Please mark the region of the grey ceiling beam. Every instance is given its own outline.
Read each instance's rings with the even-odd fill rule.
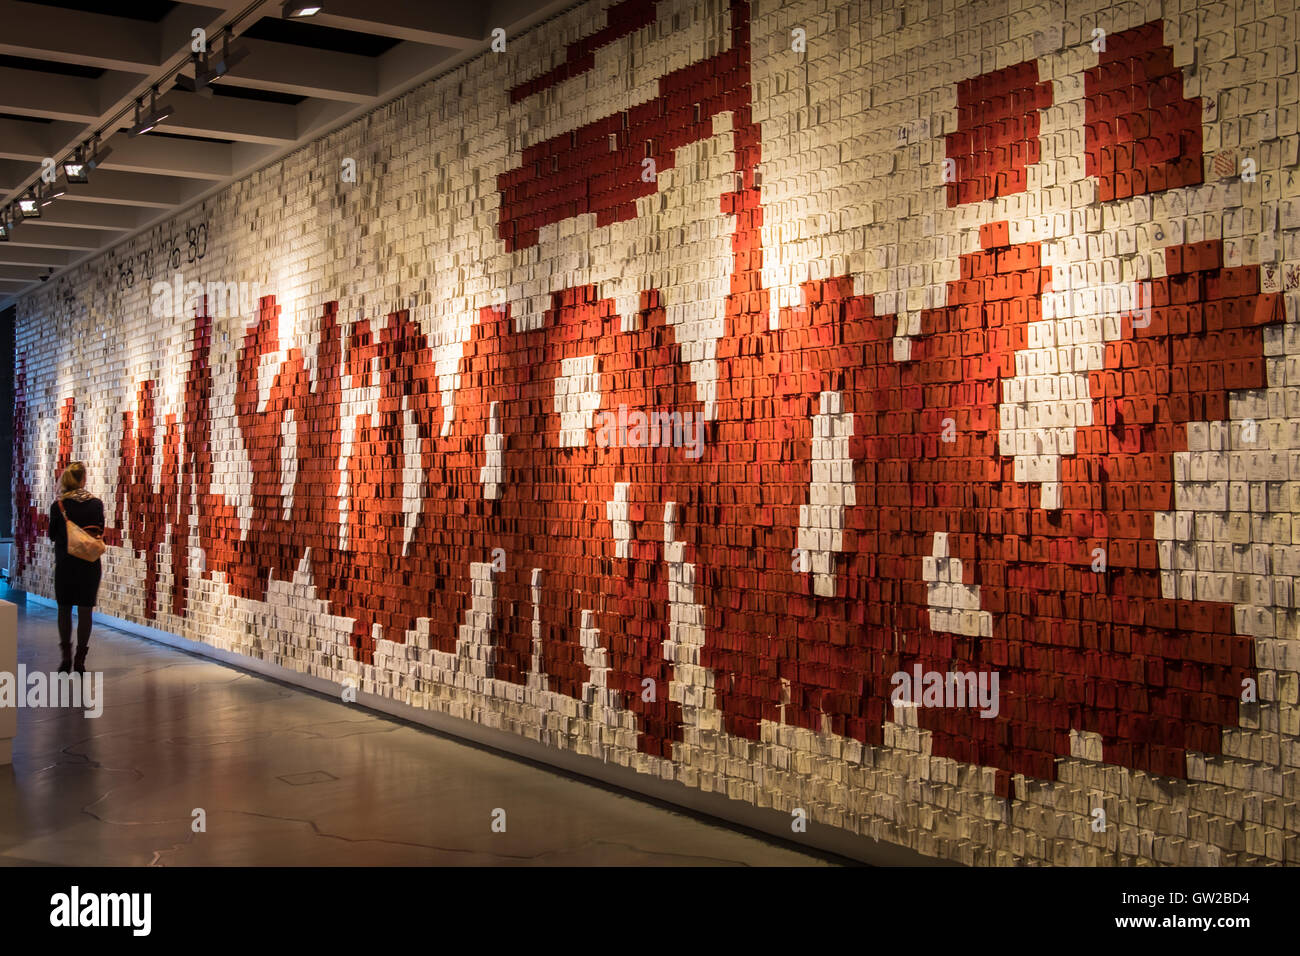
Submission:
[[[572,5],[573,0],[459,0],[449,3],[397,0],[329,0],[314,24],[398,39],[399,44],[376,58],[240,37],[251,53],[220,84],[305,97],[296,107],[227,96],[229,101],[251,108],[243,118],[210,100],[190,107],[191,96],[163,87],[161,102],[173,101],[177,113],[160,130],[232,141],[227,143],[144,136],[132,139],[117,131],[132,123],[131,104],[175,68],[188,72],[190,30],[202,26],[213,44],[232,17],[247,8],[247,0],[207,0],[181,4],[156,25],[128,21],[136,39],[126,48],[103,51],[123,26],[121,18],[92,16],[8,0],[0,0],[0,22],[14,22],[13,12],[41,11],[40,27],[0,37],[0,51],[35,58],[90,64],[111,71],[98,80],[101,114],[94,123],[45,124],[43,135],[28,131],[5,153],[5,132],[24,132],[0,127],[0,203],[12,200],[36,178],[35,152],[58,158],[99,129],[114,151],[87,185],[74,186],[54,204],[133,208],[141,223],[129,233],[116,232],[117,219],[70,210],[67,224],[19,225],[37,245],[0,243],[0,258],[66,270],[167,219],[178,208],[212,195],[235,178],[251,172],[484,51],[491,30],[500,26],[510,38]],[[236,26],[236,32],[279,12],[280,0],[269,0]],[[42,33],[60,22],[70,31],[66,37],[51,40]],[[86,36],[86,23],[104,27],[93,42]],[[80,116],[81,101],[71,101],[64,114]],[[51,248],[58,237],[83,245]],[[0,290],[0,308],[13,294]],[[72,222],[78,214],[89,218],[85,225]]]
[[[432,65],[449,60],[459,51],[451,47],[432,47],[402,42],[378,58],[378,83],[383,90],[394,90],[426,73]]]
[[[97,13],[89,13],[10,0],[0,0],[0,22],[6,27],[0,37],[0,54],[147,74],[163,63],[160,25]]]
[[[73,258],[73,253],[51,248],[16,246],[11,242],[0,243],[0,265],[30,265],[54,268],[59,268],[70,264]]]
[[[249,50],[249,55],[238,66],[219,81],[224,85],[267,90],[290,94],[351,102],[361,104],[371,102],[379,93],[376,64],[373,58],[353,54],[337,53],[270,41],[242,38],[238,42]]]
[[[295,108],[297,112],[297,124],[302,137],[307,141],[313,140],[321,133],[333,127],[343,118],[356,109],[356,104],[342,101],[310,98],[298,104]]]
[[[61,228],[78,228],[122,232],[128,232],[141,225],[146,215],[144,210],[129,207],[64,201],[60,199],[42,210],[42,215],[39,222],[43,225]]]
[[[237,171],[235,175],[239,175],[244,171],[254,169],[278,154],[288,147],[276,147],[251,143],[234,143],[231,147],[232,166]]]
[[[166,102],[174,107],[174,114],[156,128],[160,131],[276,146],[294,143],[298,139],[296,107],[290,105],[214,96],[207,97],[174,89],[165,95]]]
[[[119,132],[110,142],[111,152],[100,168],[107,170],[115,170],[196,179],[221,180],[232,176],[231,149],[229,144],[175,139],[145,135],[131,137]]]
[[[5,245],[78,251],[96,251],[112,238],[102,231],[41,225],[40,220],[26,220],[12,229],[10,240]]]
[[[14,114],[84,123],[94,123],[100,114],[99,84],[97,80],[54,74],[41,74],[35,83],[32,71],[0,66],[0,113]]]
[[[486,22],[484,5],[473,3],[412,3],[405,0],[330,0],[318,14],[310,19],[313,24],[392,38],[424,45],[467,49],[477,45],[486,38],[490,25]]]
[[[195,195],[195,190],[203,189],[203,184],[194,180],[141,173],[99,169],[92,174],[89,183],[71,185],[58,203],[119,205],[163,210],[172,208]]]
[[[499,27],[506,29],[508,37],[524,32],[539,23],[573,6],[575,0],[493,0],[487,0],[486,22],[489,31],[494,28]]]
[[[32,165],[29,161],[10,159],[0,159],[0,195],[9,190],[16,189],[19,185],[32,171]]]
[[[0,159],[26,160],[36,165],[30,169],[32,174],[39,173],[39,165],[45,157],[57,158],[63,143],[69,135],[74,136],[85,127],[80,124],[58,121],[46,124],[14,119],[0,118]]]
[[[40,266],[17,266],[0,264],[0,281],[15,282],[27,282],[38,281],[41,273],[48,267]]]
[[[36,160],[28,173],[16,183],[6,175],[0,188],[0,204],[10,201],[38,180],[40,159],[49,156],[59,160],[97,131],[107,140],[115,130],[132,123],[132,104],[170,71],[188,61],[190,34],[195,27],[203,28],[214,39],[234,13],[224,8],[225,0],[215,4],[183,4],[171,11],[160,25],[101,14],[91,14],[11,0],[0,0],[0,22],[6,25],[0,37],[0,54],[93,66],[110,71],[98,78],[98,114],[81,122],[44,124],[44,131],[38,135],[0,123],[0,161],[7,158]],[[177,149],[179,170],[169,170],[158,159],[156,147],[139,150],[130,163],[121,162],[119,168],[130,171],[160,173],[212,181],[222,166],[220,158],[207,164],[199,163],[183,149]],[[82,111],[85,102],[77,100],[69,113]],[[72,88],[58,87],[65,97],[75,92]],[[186,190],[181,201],[193,194]]]

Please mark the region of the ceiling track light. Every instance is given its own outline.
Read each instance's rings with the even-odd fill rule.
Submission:
[[[288,19],[300,19],[312,17],[321,12],[323,8],[323,3],[301,2],[294,2],[284,2],[282,9],[282,17]]]
[[[98,169],[106,158],[111,154],[112,150],[100,141],[100,136],[97,132],[87,146],[84,154],[86,158],[86,166],[90,169]]]
[[[134,137],[149,132],[172,115],[173,111],[170,105],[157,106],[157,86],[151,89],[149,109],[144,111],[144,97],[136,101],[135,112],[135,122],[128,132],[130,136]]]
[[[212,91],[209,85],[212,79],[208,65],[207,53],[191,52],[191,60],[194,75],[191,77],[183,73],[177,75],[175,81],[177,89],[207,97],[212,96]]]
[[[232,49],[230,44],[231,34],[228,28],[223,34],[221,52],[217,54],[206,51],[191,53],[194,74],[193,78],[183,73],[176,76],[176,84],[178,88],[199,95],[212,96],[211,84],[224,76],[249,54],[245,47],[236,47]]]
[[[85,184],[89,182],[88,166],[84,158],[84,147],[78,147],[71,156],[63,161],[63,172],[68,184]]]
[[[237,45],[232,47],[231,42],[233,38],[231,29],[229,27],[223,32],[221,51],[220,55],[213,60],[210,66],[213,81],[225,75],[248,56],[249,52],[248,47]]]
[[[9,212],[6,210],[0,214],[0,242],[6,242],[10,241],[10,232],[12,225]]]
[[[29,191],[28,193],[18,199],[18,210],[22,219],[39,219],[41,215],[40,209],[41,205],[33,191]]]

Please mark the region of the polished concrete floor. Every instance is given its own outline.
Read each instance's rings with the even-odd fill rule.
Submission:
[[[97,625],[87,666],[104,674],[104,712],[97,720],[70,709],[20,710],[13,767],[0,767],[0,864],[109,865],[827,865],[827,860],[773,842],[230,668]],[[54,610],[19,600],[19,660],[30,670],[53,671],[59,664]],[[506,833],[491,831],[495,808],[506,809]],[[206,814],[206,833],[191,828],[197,808]],[[0,599],[15,599],[0,585]]]

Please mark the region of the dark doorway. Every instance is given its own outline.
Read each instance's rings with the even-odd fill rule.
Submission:
[[[0,312],[0,540],[9,540],[12,536],[13,515],[12,510],[13,417],[14,401],[15,333],[16,305]]]

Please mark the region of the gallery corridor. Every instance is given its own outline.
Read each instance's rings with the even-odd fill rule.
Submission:
[[[571,777],[97,625],[87,666],[104,674],[103,716],[88,720],[79,709],[21,709],[12,767],[0,767],[0,864],[103,866],[290,865],[828,865],[826,860]],[[49,673],[59,665],[54,611],[0,588],[0,598],[18,602],[19,663]],[[506,832],[493,832],[493,810],[506,809]]]

